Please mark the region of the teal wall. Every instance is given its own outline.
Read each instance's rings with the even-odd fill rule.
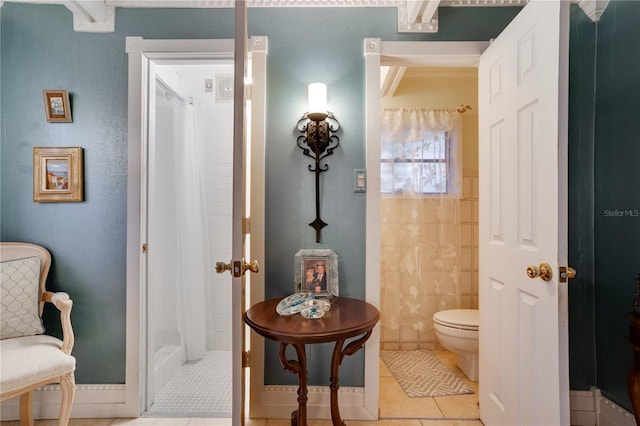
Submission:
[[[340,296],[365,298],[365,194],[353,193],[353,169],[365,168],[365,78],[363,40],[369,36],[388,40],[487,40],[496,36],[520,9],[514,8],[441,8],[439,13],[440,31],[436,34],[398,35],[395,8],[345,9],[290,9],[267,8],[249,10],[249,34],[266,34],[269,38],[268,71],[267,78],[266,223],[265,298],[280,297],[293,291],[293,261],[296,251],[305,248],[330,248],[339,255],[339,275]],[[315,244],[315,231],[307,225],[315,219],[314,175],[308,171],[309,160],[296,145],[295,123],[306,109],[307,83],[323,80],[328,86],[328,104],[341,123],[340,146],[327,160],[329,171],[321,175],[321,218],[330,225],[323,229],[321,244]],[[297,377],[283,370],[278,359],[278,343],[266,341],[265,384],[296,384]],[[309,363],[309,380],[311,384],[327,385],[332,345],[318,345],[312,349],[315,353]],[[362,386],[364,381],[364,351],[343,360],[341,386]]]
[[[125,383],[126,218],[127,164],[127,103],[128,63],[125,51],[125,37],[129,35],[163,38],[233,38],[233,10],[177,11],[118,10],[116,32],[103,34],[73,32],[72,14],[65,7],[8,3],[1,7],[1,158],[1,240],[6,241],[28,241],[44,245],[52,252],[53,262],[49,283],[53,289],[68,292],[74,301],[72,317],[76,340],[73,352],[77,359],[76,383]],[[32,150],[34,146],[82,146],[84,150],[85,201],[80,203],[33,203],[32,198]],[[41,89],[68,89],[71,97],[73,123],[46,123]],[[48,333],[59,334],[53,311],[47,311],[45,321]]]
[[[574,6],[571,10],[569,76],[569,191],[568,203],[569,213],[569,263],[578,273],[575,278],[569,282],[569,315],[570,381],[571,389],[588,390],[595,384],[595,355],[594,252],[593,240],[594,234],[593,194],[595,111],[595,48],[596,24],[588,18],[580,8]]]
[[[640,97],[640,2],[615,0],[610,3],[597,25],[596,82],[594,168],[595,197],[594,202],[595,289],[597,376],[597,384],[606,396],[631,410],[626,387],[626,375],[631,365],[631,350],[626,338],[629,330],[626,314],[630,311],[635,292],[635,280],[640,271],[640,128],[637,117],[637,102]]]
[[[125,36],[142,36],[146,38],[233,38],[233,11],[228,9],[191,10],[161,9],[118,9],[114,34],[73,33],[72,15],[65,7],[6,3],[1,9],[1,123],[1,240],[31,241],[48,247],[55,257],[49,285],[68,292],[74,300],[73,321],[76,334],[74,353],[78,360],[77,383],[123,383],[125,370],[125,286],[127,151],[127,59],[125,51]],[[265,35],[269,37],[266,174],[267,222],[266,297],[281,297],[293,291],[293,255],[301,248],[327,247],[340,255],[340,294],[363,299],[365,244],[364,237],[365,195],[352,193],[353,168],[364,168],[364,75],[363,38],[376,36],[386,40],[487,40],[495,36],[517,12],[518,8],[441,8],[439,34],[397,34],[396,8],[313,8],[309,9],[251,8],[248,14],[249,35]],[[313,176],[295,143],[295,124],[305,108],[307,84],[318,79],[329,85],[329,105],[341,121],[341,146],[329,160],[330,171],[322,175],[322,218],[330,225],[324,229],[322,243],[316,245],[313,231],[307,224],[313,220]],[[79,146],[85,149],[85,201],[81,203],[41,204],[32,202],[32,147],[37,146]],[[41,90],[45,88],[65,88],[71,93],[73,124],[48,124],[44,119]],[[267,347],[266,382],[273,384],[295,383],[295,376],[283,371],[274,348]],[[363,352],[344,361],[342,385],[363,385]],[[322,347],[310,365],[310,384],[325,384],[330,351]],[[48,332],[59,334],[50,312],[46,321]]]
[[[125,310],[127,143],[127,62],[124,37],[169,38],[233,38],[233,14],[232,10],[117,9],[115,34],[74,33],[71,14],[65,7],[6,3],[0,10],[0,138],[0,240],[34,241],[51,249],[54,257],[50,286],[69,292],[74,300],[73,320],[76,334],[77,383],[123,383],[125,358]],[[395,8],[311,9],[256,8],[248,10],[249,34],[269,36],[267,83],[267,167],[266,176],[267,222],[266,297],[281,297],[293,290],[293,255],[301,248],[328,247],[340,254],[340,292],[346,296],[364,298],[364,236],[365,194],[353,194],[353,169],[365,167],[363,38],[376,36],[385,40],[487,40],[496,36],[518,10],[514,8],[440,8],[440,31],[436,34],[398,34]],[[639,218],[604,216],[604,209],[639,209],[639,132],[630,117],[639,94],[638,35],[639,3],[614,0],[596,26],[572,5],[570,115],[570,263],[578,269],[579,277],[570,284],[571,387],[578,390],[598,385],[608,397],[629,409],[625,378],[630,361],[625,314],[630,308],[638,266]],[[329,103],[341,122],[341,145],[328,160],[330,170],[322,176],[322,217],[327,223],[321,244],[315,243],[313,230],[307,225],[314,217],[313,178],[295,141],[295,123],[305,108],[307,83],[317,80],[328,83]],[[43,204],[32,202],[32,147],[37,146],[79,146],[85,147],[85,201],[81,203]],[[44,118],[41,89],[64,88],[71,92],[73,124],[47,124]],[[267,345],[266,382],[270,384],[294,384],[296,377],[282,370],[272,344]],[[341,385],[361,386],[363,382],[362,352],[344,361]],[[323,346],[310,364],[310,384],[325,384],[330,351]],[[49,311],[46,322],[48,332],[59,334]]]

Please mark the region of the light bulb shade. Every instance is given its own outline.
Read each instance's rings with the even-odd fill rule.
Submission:
[[[308,97],[309,107],[307,116],[312,120],[317,121],[323,121],[327,116],[327,88],[325,84],[321,83],[313,83],[308,85]]]

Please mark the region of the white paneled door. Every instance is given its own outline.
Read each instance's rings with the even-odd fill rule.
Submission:
[[[568,1],[532,0],[527,5],[481,56],[479,71],[480,192],[480,412],[482,421],[488,425],[569,425],[568,345],[566,283],[561,282],[559,268],[567,263],[567,108],[568,86]]]

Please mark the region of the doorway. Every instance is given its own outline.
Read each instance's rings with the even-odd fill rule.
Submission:
[[[366,286],[367,301],[377,306],[381,306],[381,275],[379,267],[382,263],[381,242],[381,175],[370,171],[380,170],[381,149],[380,144],[380,112],[382,107],[381,96],[381,66],[404,66],[438,68],[477,68],[481,54],[488,46],[489,42],[383,42],[379,39],[365,39],[364,48],[366,63],[366,114],[367,124],[366,147],[366,166],[369,171],[367,178],[366,223],[366,237],[367,243],[366,264],[375,266],[367,267]],[[380,372],[383,366],[380,360],[380,347],[368,346],[365,355],[365,383],[372,384],[366,392],[375,397],[378,405],[380,398]],[[374,335],[372,339],[380,341],[380,335]],[[423,323],[431,322],[426,314]]]
[[[452,117],[460,109],[461,132],[448,132],[458,136],[449,138],[451,155],[450,164],[461,173],[448,173],[446,191],[442,185],[443,194],[438,194],[435,187],[423,195],[404,189],[403,179],[385,180],[390,174],[383,176],[381,203],[381,298],[380,302],[381,320],[380,348],[383,354],[380,367],[380,417],[385,418],[435,418],[478,419],[478,382],[469,379],[457,366],[457,356],[439,345],[431,318],[436,311],[451,309],[478,309],[478,76],[476,67],[393,67],[392,71],[383,63],[381,75],[393,76],[394,84],[383,84],[380,109],[388,111],[383,117],[392,117],[401,109],[431,114],[436,120],[438,111],[448,111]],[[444,371],[457,377],[456,386],[449,386],[445,389],[433,389],[433,382],[423,383],[423,396],[416,396],[417,384],[406,392],[401,384],[416,371],[413,363],[394,362],[391,372],[384,361],[385,357],[393,359],[424,359],[436,363]],[[406,147],[406,155],[415,155],[415,148]],[[422,166],[411,165],[413,174]]]
[[[231,418],[231,389],[232,384],[231,280],[229,275],[213,274],[216,259],[231,259],[233,114],[233,58],[205,60],[150,60],[148,187],[148,222],[147,345],[147,374],[145,416]]]
[[[155,379],[153,363],[146,362],[155,351],[148,343],[153,343],[149,322],[149,254],[154,248],[149,242],[149,231],[155,226],[148,219],[150,181],[149,157],[154,155],[148,142],[151,132],[155,132],[155,125],[150,127],[149,98],[166,97],[168,91],[172,102],[178,97],[187,99],[189,95],[174,90],[173,79],[165,76],[162,90],[155,92],[155,81],[151,77],[150,67],[179,59],[196,63],[234,58],[234,40],[146,40],[140,37],[127,37],[126,48],[129,59],[128,193],[127,228],[127,350],[125,407],[127,416],[136,417],[144,413],[152,394],[148,392],[148,378]],[[251,234],[245,237],[251,243],[248,256],[264,264],[264,164],[266,71],[267,37],[255,36],[250,39],[250,62],[246,65],[250,79],[243,82],[252,86],[251,113],[246,121],[252,130],[251,135],[247,135],[245,155],[251,171],[245,182],[251,190],[246,214],[251,216]],[[232,413],[234,419],[240,419],[244,399],[242,379],[241,347],[244,325],[239,315],[230,323],[232,346]],[[246,293],[247,299],[243,300],[244,289],[239,286],[232,286],[231,293],[232,302],[225,307],[232,312],[242,312],[245,306],[263,298],[264,282],[262,274],[253,275]],[[255,357],[252,363],[253,371],[263,371],[262,357]],[[251,339],[251,347],[258,352],[262,352],[262,346]],[[252,374],[251,380],[262,381],[261,374]],[[205,90],[208,85],[197,84],[197,90]],[[230,261],[229,256],[211,261]],[[234,229],[241,216],[234,216]],[[234,154],[234,164],[240,159]]]

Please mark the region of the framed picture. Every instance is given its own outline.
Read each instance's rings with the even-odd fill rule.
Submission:
[[[83,201],[83,160],[81,147],[34,147],[33,166],[34,175],[33,182],[33,201],[38,202],[76,202]]]
[[[331,297],[335,297],[339,296],[338,272],[338,257],[336,253],[329,249],[302,249],[294,256],[294,270],[295,292],[302,292],[310,291],[319,296]]]
[[[43,96],[45,107],[46,118],[48,122],[72,122],[69,98],[68,92],[65,90],[43,90]]]

